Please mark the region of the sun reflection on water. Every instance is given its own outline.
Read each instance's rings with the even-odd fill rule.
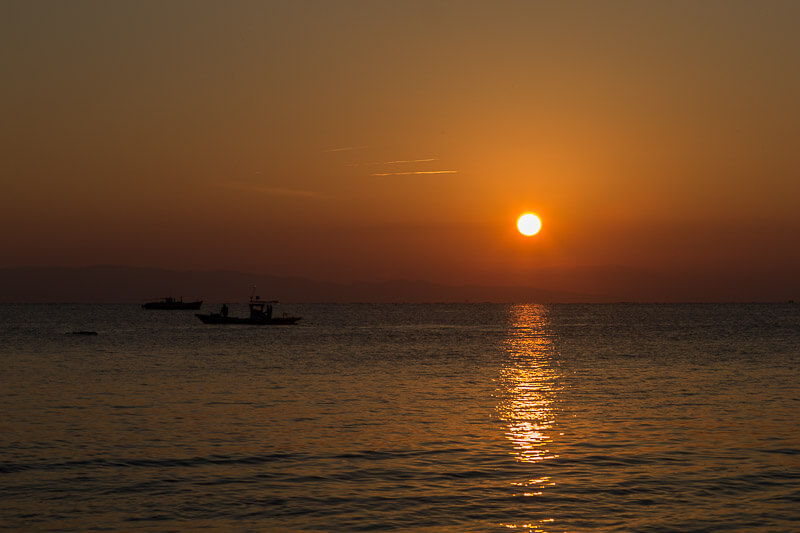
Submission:
[[[500,382],[500,399],[497,409],[499,416],[505,427],[505,436],[512,445],[511,453],[519,462],[539,464],[559,457],[550,450],[553,439],[552,433],[556,415],[555,404],[559,388],[554,358],[554,345],[546,306],[538,305],[517,305],[510,308],[510,329],[506,343],[507,361],[501,371]],[[541,496],[546,488],[556,484],[549,476],[538,470],[538,475],[529,479],[511,484],[519,488],[518,496],[531,497]],[[549,518],[537,524],[501,524],[506,527],[540,531],[543,523],[551,523],[553,519]]]
[[[550,432],[555,420],[553,405],[557,391],[556,374],[552,359],[553,345],[551,335],[548,331],[548,321],[546,307],[537,305],[518,305],[511,308],[512,322],[506,345],[509,361],[501,373],[501,382],[504,388],[503,397],[498,407],[500,417],[506,424],[506,436],[513,444],[515,457],[522,462],[537,462],[554,458],[548,447],[552,440]]]

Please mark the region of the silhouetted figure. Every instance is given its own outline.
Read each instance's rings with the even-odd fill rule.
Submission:
[[[223,303],[221,308],[220,313],[223,317],[227,317],[228,315],[228,308],[227,304]]]
[[[272,305],[268,305],[267,308],[267,318],[271,319],[272,317]]]

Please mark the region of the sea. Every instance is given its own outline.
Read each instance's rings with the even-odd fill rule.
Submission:
[[[0,529],[18,531],[499,531],[562,532],[615,531],[678,532],[709,531],[800,532],[800,304],[773,304],[291,304],[286,303],[274,310],[304,317],[296,326],[203,325],[191,311],[147,311],[136,305],[0,305]],[[234,304],[230,316],[245,316],[246,305]]]

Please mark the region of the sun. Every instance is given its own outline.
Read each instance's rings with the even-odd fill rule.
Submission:
[[[541,221],[536,215],[528,213],[521,216],[517,222],[517,228],[523,235],[530,236],[537,234],[541,228]]]

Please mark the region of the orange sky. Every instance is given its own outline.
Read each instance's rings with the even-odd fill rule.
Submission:
[[[688,288],[712,278],[752,281],[753,287],[730,286],[726,299],[759,299],[758,283],[785,284],[788,297],[797,298],[800,265],[800,99],[800,5],[796,2],[380,2],[367,1],[247,2],[5,2],[0,5],[1,145],[0,267],[112,264],[191,270],[227,269],[284,275],[295,274],[327,281],[420,279],[438,282],[544,286],[614,295],[614,286],[647,300],[665,293],[641,283],[626,286],[626,273],[597,287],[591,272],[667,273]],[[537,237],[525,238],[516,233],[515,219],[528,210],[539,214],[545,226]]]

